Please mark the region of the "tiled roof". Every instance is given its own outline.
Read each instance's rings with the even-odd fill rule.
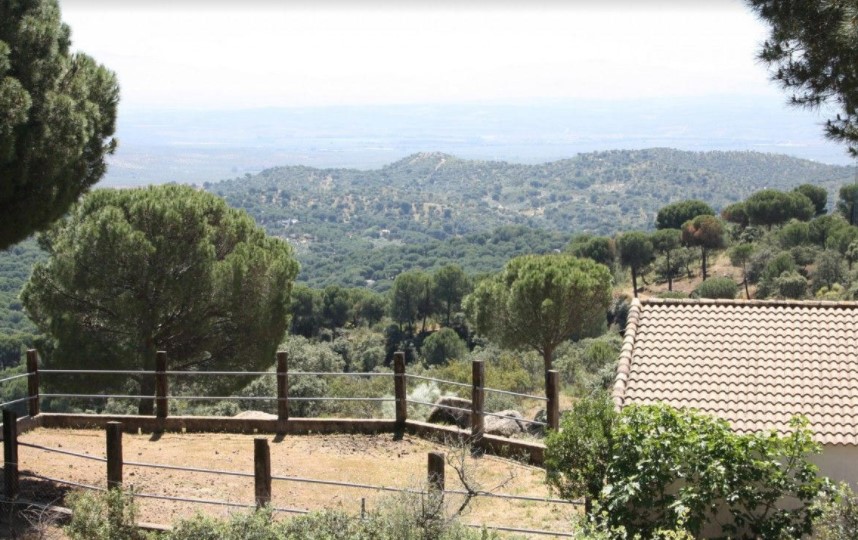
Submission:
[[[858,445],[858,302],[802,302],[718,300],[634,300],[630,312],[613,395],[618,408],[631,403],[645,404],[663,402],[676,407],[692,408],[726,419],[739,433],[773,429],[786,434],[790,418],[796,414],[806,415],[816,440],[824,444]]]

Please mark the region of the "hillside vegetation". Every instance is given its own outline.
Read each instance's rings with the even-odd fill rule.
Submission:
[[[622,230],[652,229],[658,209],[675,200],[694,198],[704,200],[717,211],[763,188],[786,190],[807,182],[834,191],[855,176],[853,168],[827,165],[781,155],[746,152],[690,152],[668,149],[598,151],[559,161],[537,165],[465,160],[441,153],[417,153],[377,170],[278,167],[256,174],[204,186],[225,198],[230,205],[246,209],[271,234],[290,239],[303,266],[299,279],[313,286],[336,284],[355,286],[367,284],[384,291],[393,277],[402,269],[438,267],[450,256],[470,272],[498,270],[508,258],[523,253],[557,249],[569,239],[569,233],[613,234]],[[496,229],[511,225],[529,228],[523,251],[503,243],[507,234]],[[526,233],[521,228],[513,237]]]

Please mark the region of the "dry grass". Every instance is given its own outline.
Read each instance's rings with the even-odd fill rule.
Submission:
[[[405,488],[419,487],[425,482],[428,451],[439,451],[452,455],[457,450],[411,436],[395,442],[390,435],[307,435],[286,437],[279,441],[269,436],[273,476],[290,476]],[[123,440],[124,460],[253,473],[253,436],[230,434],[165,434],[156,440],[150,435],[125,435]],[[221,500],[250,505],[254,499],[252,478],[137,467],[125,464],[124,483],[138,492],[189,498]],[[464,518],[464,522],[554,530],[568,530],[574,506],[477,497]],[[281,481],[273,481],[273,506],[307,509],[337,508],[357,514],[363,497],[369,510],[383,504],[392,494],[371,490]],[[543,470],[491,456],[476,458],[467,455],[463,461],[483,490],[507,482],[499,492],[520,495],[548,497]],[[20,447],[21,471],[30,470],[40,475],[104,487],[106,480],[106,463]],[[20,441],[101,457],[105,457],[105,436],[102,431],[37,429],[21,436]],[[234,510],[220,505],[204,505],[139,498],[141,521],[165,524],[198,512],[223,516]],[[62,495],[64,488],[49,483],[28,481],[21,485],[29,497],[54,500]],[[448,489],[463,489],[449,463],[446,472]],[[458,506],[456,496],[450,496],[452,505]]]

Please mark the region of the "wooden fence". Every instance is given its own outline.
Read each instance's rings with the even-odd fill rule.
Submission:
[[[123,454],[123,433],[129,427],[122,422],[108,421],[105,425],[106,458],[73,451],[66,448],[52,448],[21,442],[18,437],[19,418],[12,410],[4,409],[2,414],[3,424],[4,479],[3,483],[6,500],[16,500],[20,493],[20,475],[79,488],[104,491],[104,488],[19,471],[19,446],[105,463],[107,489],[122,489],[124,485],[124,466],[173,470],[204,474],[225,475],[254,478],[254,504],[245,504],[219,500],[195,499],[147,493],[132,492],[133,497],[168,500],[182,502],[248,508],[267,506],[275,511],[297,514],[306,514],[309,510],[277,506],[272,498],[272,481],[285,481],[332,485],[332,486],[416,494],[457,495],[474,496],[557,504],[580,505],[580,501],[488,492],[473,492],[447,489],[445,482],[445,454],[437,452],[427,453],[426,490],[410,489],[335,481],[272,475],[269,442],[267,438],[254,438],[254,472],[215,470],[202,468],[130,461],[126,461]],[[469,526],[534,535],[546,535],[558,537],[575,537],[571,533],[555,531],[475,524]]]
[[[392,432],[400,436],[405,433],[444,438],[455,437],[481,447],[491,453],[525,455],[533,464],[542,465],[544,446],[535,442],[485,434],[485,420],[487,416],[507,417],[485,410],[486,393],[491,392],[544,401],[546,405],[546,422],[517,418],[516,422],[540,425],[549,429],[557,429],[559,425],[559,379],[557,371],[548,371],[546,378],[546,397],[536,396],[485,387],[485,364],[481,361],[473,361],[471,385],[426,377],[406,374],[404,352],[394,353],[393,373],[326,373],[290,372],[287,353],[277,352],[275,371],[258,372],[224,371],[169,371],[167,352],[157,352],[155,370],[150,372],[135,370],[68,370],[40,369],[38,353],[30,349],[27,353],[27,373],[0,380],[4,382],[22,377],[28,378],[28,397],[0,404],[0,407],[26,401],[30,417],[43,427],[68,428],[104,427],[111,421],[121,421],[126,431],[177,431],[297,434],[302,433],[369,433]],[[290,396],[290,374],[294,376],[372,376],[393,377],[393,398],[350,398],[326,397],[313,398]],[[84,375],[121,374],[154,377],[155,396],[95,394],[40,393],[40,380],[43,375]],[[276,376],[276,396],[266,397],[209,396],[176,396],[169,393],[169,376],[204,376],[208,375],[239,376]],[[238,399],[276,401],[276,419],[182,416],[170,416],[170,402],[177,399],[222,400]],[[291,416],[290,403],[303,400],[320,400],[391,401],[395,403],[394,419],[303,418]],[[94,399],[101,398],[154,399],[154,416],[45,413],[41,411],[41,400],[48,397]],[[407,383],[409,379],[432,381],[440,384],[470,386],[470,410],[407,399]],[[470,416],[470,428],[465,430],[408,419],[408,403],[452,409]]]

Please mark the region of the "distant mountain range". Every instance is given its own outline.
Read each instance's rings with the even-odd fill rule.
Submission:
[[[775,98],[738,97],[520,103],[516,104],[469,104],[260,109],[226,111],[164,110],[121,110],[118,127],[119,149],[112,158],[103,186],[124,186],[166,182],[199,183],[253,174],[277,165],[292,164],[324,168],[335,167],[373,169],[416,152],[434,150],[470,159],[499,160],[533,164],[567,158],[577,154],[616,148],[638,149],[664,146],[692,151],[721,150],[746,150],[787,154],[826,163],[851,164],[843,148],[822,138],[821,117],[814,112],[788,108]]]
[[[717,209],[766,187],[785,190],[806,182],[827,188],[831,205],[841,185],[855,181],[855,169],[776,154],[728,151],[693,152],[662,148],[640,150],[619,150],[581,154],[574,158],[534,165],[489,161],[467,160],[439,152],[414,154],[378,169],[321,169],[302,166],[277,167],[233,180],[205,184],[205,188],[226,198],[230,205],[246,209],[269,233],[287,238],[296,246],[303,265],[302,278],[316,285],[343,280],[356,284],[363,279],[379,281],[408,266],[406,262],[384,271],[390,261],[407,258],[423,267],[443,264],[425,257],[437,244],[467,237],[478,243],[480,236],[509,225],[568,235],[579,233],[613,234],[620,231],[652,228],[658,209],[673,201],[690,198],[704,199]],[[377,262],[382,252],[387,263]]]

